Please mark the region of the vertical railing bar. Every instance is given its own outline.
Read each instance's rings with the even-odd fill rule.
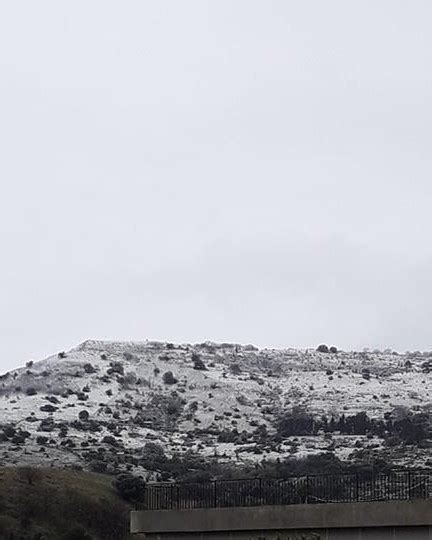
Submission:
[[[408,475],[408,500],[411,500],[411,473],[409,470]]]

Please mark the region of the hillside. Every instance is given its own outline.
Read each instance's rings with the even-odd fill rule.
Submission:
[[[131,343],[88,341],[68,352],[59,354],[2,375],[0,382],[0,458],[4,465],[62,466],[113,474],[127,470],[151,479],[180,478],[178,462],[198,456],[216,465],[247,466],[275,459],[301,458],[326,452],[347,463],[368,462],[378,458],[392,464],[425,467],[431,466],[431,385],[432,355],[428,353],[320,352],[313,350],[259,350],[253,346],[207,343],[195,345],[179,345],[155,342]]]
[[[120,499],[112,485],[112,478],[92,473],[45,468],[32,469],[28,467],[18,468],[6,467],[0,469],[0,538],[6,540],[54,540],[75,538],[97,540],[124,540],[128,538],[128,518],[130,507]],[[80,529],[85,533],[77,534]]]

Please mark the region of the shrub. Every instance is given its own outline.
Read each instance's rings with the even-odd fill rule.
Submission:
[[[163,448],[160,444],[153,442],[147,442],[144,447],[142,455],[141,464],[144,468],[152,471],[157,470],[161,470],[166,469],[167,461],[168,461]]]
[[[183,403],[181,399],[177,396],[172,396],[168,401],[166,405],[166,411],[168,415],[173,416],[179,416],[181,413],[183,409]]]
[[[370,380],[371,376],[369,370],[366,368],[362,370],[362,375],[363,379],[368,380]]]
[[[58,357],[59,359],[63,359],[67,357],[66,353],[63,351],[62,351],[58,353]]]
[[[14,436],[16,432],[16,430],[14,426],[8,425],[3,428],[3,431],[6,436],[6,437],[10,438]]]
[[[428,431],[428,421],[426,416],[422,414],[419,414],[415,416],[405,418],[394,423],[394,429],[402,440],[403,441],[408,444],[417,444],[428,438],[427,429]]]
[[[199,407],[198,401],[193,401],[189,406],[189,410],[192,412],[196,412],[198,409],[198,405]]]
[[[124,375],[124,369],[123,365],[119,362],[112,362],[110,363],[110,367],[107,371],[107,374],[110,375],[116,373],[122,375]]]
[[[207,368],[204,363],[199,354],[195,352],[192,353],[192,357],[193,365],[194,363],[193,369],[198,370],[207,370]]]
[[[163,382],[168,385],[172,385],[177,383],[178,381],[174,376],[172,372],[173,371],[168,371],[163,374]]]
[[[118,440],[114,437],[110,435],[107,435],[103,437],[102,442],[110,445],[116,447],[118,446]]]
[[[97,371],[91,363],[87,363],[83,366],[85,373],[90,374],[94,373]]]
[[[37,394],[37,390],[33,387],[28,387],[26,390],[26,395],[31,396],[35,395]]]
[[[277,434],[282,437],[296,436],[301,435],[309,435],[313,433],[314,425],[313,417],[300,408],[295,407],[292,410],[285,413],[277,419]]]
[[[107,470],[107,463],[101,460],[92,460],[89,465],[90,470],[93,472],[101,474],[105,473]]]
[[[333,354],[334,354],[338,353],[338,349],[334,346],[332,346],[329,348],[329,352]]]
[[[327,345],[323,344],[322,344],[317,347],[317,352],[325,353],[329,353],[329,349]]]
[[[58,410],[58,408],[51,404],[47,404],[40,407],[40,411],[45,412],[54,412]]]
[[[230,372],[234,375],[240,375],[242,371],[239,365],[240,364],[234,363],[229,366]]]
[[[50,418],[42,419],[39,426],[39,431],[48,432],[52,432],[54,429],[54,421],[52,417],[48,417]]]
[[[31,368],[32,367],[34,363],[33,360],[28,360],[30,361],[26,362],[26,366],[27,368]]]
[[[135,372],[128,372],[122,379],[121,383],[124,387],[128,388],[132,386],[137,384],[138,379],[137,376]]]
[[[130,474],[121,474],[114,480],[113,484],[118,493],[120,497],[126,501],[135,503],[143,500],[145,491],[145,487],[146,485],[142,477],[138,477]]]
[[[86,422],[89,420],[89,412],[86,410],[81,410],[78,415],[79,419],[80,420]]]
[[[37,436],[36,441],[37,444],[41,445],[45,445],[47,444],[49,440],[48,437],[42,436]]]
[[[219,433],[218,436],[218,442],[223,443],[232,443],[237,442],[239,438],[239,434],[236,428],[232,430],[225,430]]]

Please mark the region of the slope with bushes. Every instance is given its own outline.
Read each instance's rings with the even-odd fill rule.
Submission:
[[[12,467],[0,468],[0,538],[7,540],[123,540],[128,539],[128,514],[131,505],[122,499],[112,485],[112,479],[103,475],[50,468]]]

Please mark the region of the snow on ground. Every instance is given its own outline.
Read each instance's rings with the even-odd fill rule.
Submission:
[[[429,363],[431,355],[422,353],[339,352],[332,354],[306,350],[259,350],[253,346],[207,343],[198,345],[151,342],[119,342],[87,341],[74,349],[2,375],[0,382],[0,405],[3,434],[0,444],[1,459],[5,463],[48,462],[80,467],[115,455],[115,466],[139,466],[144,446],[150,442],[160,444],[167,455],[192,451],[208,456],[251,462],[292,456],[301,457],[329,450],[342,460],[349,460],[364,451],[390,451],[378,437],[350,436],[337,433],[290,437],[272,442],[279,415],[298,407],[317,418],[351,416],[364,411],[370,417],[380,419],[386,414],[404,410],[430,413],[432,406]],[[410,448],[408,453],[393,451],[394,460],[427,463],[430,451],[423,448]],[[268,434],[265,444],[252,434],[264,426]],[[240,436],[226,442],[222,433],[233,432]],[[204,369],[194,369],[196,358],[204,363]],[[173,380],[167,380],[166,372],[172,372]]]

